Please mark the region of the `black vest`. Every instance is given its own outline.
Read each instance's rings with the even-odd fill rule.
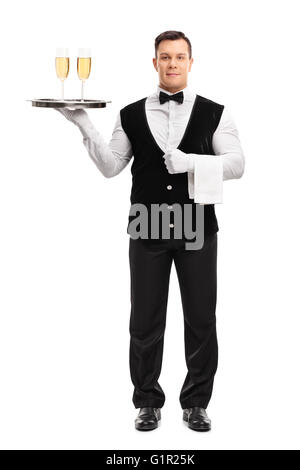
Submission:
[[[150,209],[151,204],[159,204],[166,203],[170,205],[176,202],[183,206],[183,204],[192,204],[193,228],[195,230],[195,214],[196,204],[193,199],[189,199],[188,186],[188,172],[182,173],[170,174],[165,165],[163,156],[165,152],[159,147],[151,131],[147,120],[145,107],[147,97],[123,107],[120,112],[121,124],[131,143],[133,152],[133,162],[131,167],[132,179],[132,186],[130,199],[131,204],[142,203]],[[212,144],[212,138],[221,118],[224,106],[197,94],[195,100],[185,132],[177,148],[186,153],[215,155]],[[215,213],[214,204],[205,204],[204,209],[204,231],[205,237],[219,230],[217,219]],[[137,216],[129,216],[127,231],[129,224]],[[149,218],[149,238],[151,238],[150,223]],[[170,230],[170,238],[172,238],[172,230]]]

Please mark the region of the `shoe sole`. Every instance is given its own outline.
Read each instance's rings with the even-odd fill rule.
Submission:
[[[156,425],[146,425],[142,427],[138,427],[138,425],[135,426],[136,429],[140,431],[148,431],[156,429],[158,426],[158,424],[154,424]]]
[[[195,431],[206,432],[204,431],[209,431],[211,430],[211,426],[199,427],[194,427],[190,422],[189,424],[188,419],[186,415],[184,413],[183,417],[183,421],[186,422],[189,428]]]

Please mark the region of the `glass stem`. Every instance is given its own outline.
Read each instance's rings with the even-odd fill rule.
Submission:
[[[64,100],[64,80],[61,80],[61,100]]]
[[[81,100],[84,100],[84,80],[80,81],[82,82],[81,85]]]

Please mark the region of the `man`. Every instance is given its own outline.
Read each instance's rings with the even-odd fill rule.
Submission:
[[[225,106],[196,94],[187,84],[193,61],[190,41],[181,31],[166,31],[155,38],[155,57],[152,62],[158,74],[159,82],[156,93],[121,108],[109,146],[103,139],[83,110],[58,109],[61,113],[78,126],[83,135],[83,142],[93,160],[104,176],[111,177],[120,173],[134,156],[131,168],[132,176],[131,205],[139,204],[149,210],[147,218],[151,222],[153,205],[164,204],[173,220],[169,225],[170,235],[166,239],[160,228],[158,237],[129,237],[129,254],[131,281],[130,352],[130,371],[134,389],[132,398],[135,408],[140,408],[135,424],[137,430],[151,430],[157,428],[165,400],[165,395],[158,381],[161,369],[170,272],[174,260],[180,287],[184,318],[185,357],[188,371],[181,390],[179,398],[183,413],[183,419],[192,430],[207,431],[211,429],[211,421],[207,414],[206,409],[211,397],[218,358],[218,350],[215,315],[217,291],[217,233],[219,229],[214,209],[214,203],[222,203],[223,180],[239,178],[243,175],[245,161],[235,125]],[[173,212],[176,204],[184,210],[187,206],[191,211],[187,220],[195,227],[197,209],[201,206],[205,213],[203,223],[204,242],[199,249],[186,249],[186,236],[175,237],[175,221]],[[137,220],[130,212],[127,232],[131,234],[131,224]]]

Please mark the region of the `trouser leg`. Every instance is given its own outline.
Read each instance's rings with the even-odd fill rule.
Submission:
[[[129,352],[131,378],[134,388],[132,400],[136,408],[147,406],[162,407],[165,401],[165,395],[158,381],[161,370],[168,294],[170,273],[172,262],[172,252],[168,248],[168,242],[164,241],[152,243],[151,239],[129,239],[129,252],[131,287],[131,309],[129,331],[130,329],[130,354]]]
[[[180,287],[184,318],[184,334],[186,363],[188,371],[181,390],[179,399],[183,409],[195,406],[207,407],[212,393],[213,383],[218,361],[218,350],[215,313],[217,296],[217,233],[206,238],[202,248],[198,250],[191,250],[179,249],[174,254],[174,260]]]

